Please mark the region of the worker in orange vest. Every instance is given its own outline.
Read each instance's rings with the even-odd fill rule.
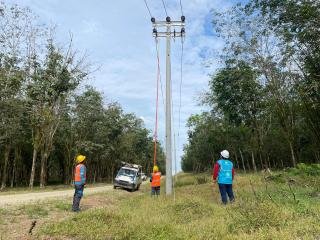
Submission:
[[[150,178],[151,186],[151,194],[152,196],[157,195],[157,196],[160,195],[160,186],[161,172],[159,170],[158,166],[155,165],[153,168],[153,172]]]
[[[76,164],[74,175],[74,179],[75,193],[74,193],[72,209],[74,212],[78,212],[80,211],[79,204],[80,206],[80,201],[83,195],[84,185],[85,187],[86,181],[86,168],[85,164],[86,156],[82,155],[78,155],[75,160],[76,160],[77,166]]]

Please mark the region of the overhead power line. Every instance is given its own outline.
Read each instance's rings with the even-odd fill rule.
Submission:
[[[160,63],[160,62],[159,45],[158,40],[159,39],[155,38],[156,51],[157,63],[157,68],[159,75],[160,87],[162,99],[162,102],[164,113],[165,116],[165,102],[164,102],[165,100],[163,90],[163,86],[161,74]]]
[[[183,75],[183,66],[184,48],[184,40],[185,39],[181,38],[181,51],[180,68],[180,78],[179,95],[179,101],[178,118],[178,144],[179,142],[180,133],[181,121],[181,116],[182,98],[182,93]]]
[[[146,0],[144,0],[145,4],[150,16],[151,19],[152,17],[152,15],[149,7]]]
[[[165,12],[166,16],[168,16],[167,10],[164,0],[162,0],[163,5]]]
[[[180,3],[181,15],[184,16],[183,12],[182,1],[182,0],[179,1]]]

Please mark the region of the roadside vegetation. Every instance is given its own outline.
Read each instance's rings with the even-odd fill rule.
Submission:
[[[216,185],[212,184],[211,177],[206,174],[195,175],[187,174],[178,174],[175,192],[175,198],[168,198],[163,194],[158,198],[152,198],[149,193],[149,187],[145,186],[141,189],[142,194],[137,194],[106,205],[101,205],[97,208],[93,208],[78,214],[74,214],[60,221],[43,225],[36,234],[39,239],[104,239],[289,239],[316,239],[320,237],[320,211],[319,172],[315,175],[300,169],[298,175],[296,169],[281,172],[254,174],[238,174],[234,186],[236,197],[236,203],[225,206],[221,205],[219,192]]]

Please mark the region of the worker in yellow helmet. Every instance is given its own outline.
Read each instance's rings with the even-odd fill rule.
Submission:
[[[73,201],[72,209],[74,212],[78,212],[80,211],[79,204],[80,206],[80,201],[83,195],[84,185],[85,187],[86,181],[86,165],[85,167],[86,156],[82,155],[78,155],[75,160],[77,165],[76,165],[74,173],[74,181],[75,191]]]
[[[152,196],[157,195],[157,196],[160,195],[160,186],[161,172],[159,170],[158,166],[155,165],[153,168],[153,172],[150,178],[151,186],[151,194]]]

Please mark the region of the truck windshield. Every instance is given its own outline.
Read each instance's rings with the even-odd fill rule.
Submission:
[[[136,173],[136,171],[128,169],[125,169],[121,168],[118,173],[118,176],[124,176],[135,177]]]

